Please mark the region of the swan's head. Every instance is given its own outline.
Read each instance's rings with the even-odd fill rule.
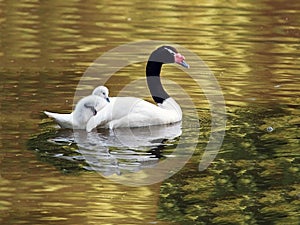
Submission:
[[[92,95],[96,95],[101,97],[105,99],[108,102],[110,102],[109,97],[109,91],[107,87],[103,86],[98,86],[97,89],[96,87],[92,93]]]
[[[160,62],[164,64],[171,63],[176,63],[186,68],[189,68],[189,66],[185,61],[185,57],[178,52],[175,47],[169,46],[161,46],[153,52],[152,53],[150,56],[149,61]]]

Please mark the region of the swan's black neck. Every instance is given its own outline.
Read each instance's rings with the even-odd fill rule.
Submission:
[[[163,103],[164,100],[170,97],[164,89],[161,83],[160,76],[161,69],[163,64],[162,62],[150,61],[150,59],[147,63],[146,70],[147,83],[153,99],[156,103]]]

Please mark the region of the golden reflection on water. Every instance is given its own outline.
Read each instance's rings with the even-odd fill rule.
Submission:
[[[98,175],[86,173],[81,175],[80,177],[66,176],[56,172],[46,166],[42,166],[37,168],[32,167],[31,173],[35,175],[25,175],[16,179],[5,179],[4,176],[1,180],[1,186],[12,187],[10,188],[1,188],[1,198],[6,200],[1,200],[1,220],[2,224],[8,224],[14,221],[22,221],[26,223],[37,224],[51,222],[58,224],[66,223],[71,224],[138,224],[142,221],[150,223],[155,222],[157,207],[158,195],[153,193],[159,193],[159,185],[155,185],[148,187],[132,188],[112,183]],[[49,176],[44,176],[46,172]],[[41,179],[37,180],[38,176]]]
[[[269,222],[283,211],[285,217],[280,218],[281,224],[296,223],[296,206],[299,201],[299,184],[291,179],[297,180],[297,161],[299,145],[299,95],[300,3],[296,1],[287,2],[266,0],[254,3],[250,1],[177,1],[144,1],[140,0],[116,2],[107,0],[82,2],[77,0],[63,1],[43,1],[31,0],[9,1],[1,0],[0,5],[0,134],[0,224],[16,224],[20,223],[41,224],[53,223],[58,224],[175,224],[170,221],[227,223],[236,220],[241,223],[263,221],[263,216]],[[94,60],[107,51],[121,44],[145,39],[162,40],[179,44],[199,55],[213,71],[222,88],[226,102],[229,120],[227,136],[219,158],[211,169],[202,174],[195,172],[207,133],[201,133],[198,151],[184,170],[176,177],[162,184],[136,188],[131,188],[113,183],[97,174],[86,172],[75,175],[66,175],[49,164],[41,160],[36,153],[26,148],[26,143],[30,137],[38,134],[48,124],[43,122],[41,113],[44,109],[68,113],[72,108],[74,92],[83,73]],[[164,74],[174,73],[174,81],[182,86],[192,98],[202,119],[209,118],[209,105],[202,92],[192,80],[182,78],[178,70],[165,67]],[[118,94],[123,85],[144,76],[143,66],[133,65],[120,71],[108,81],[112,96]],[[271,182],[278,176],[285,179],[283,183]],[[260,193],[255,192],[262,186],[269,186]],[[274,132],[265,132],[269,126],[274,127]],[[229,161],[238,156],[243,159]],[[233,166],[232,174],[228,166]],[[252,207],[262,210],[257,212]]]

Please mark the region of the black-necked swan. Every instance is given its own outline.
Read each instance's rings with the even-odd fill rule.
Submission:
[[[105,86],[99,86],[93,91],[92,95],[87,96],[79,100],[75,107],[74,111],[72,113],[66,114],[55,113],[51,112],[45,111],[44,112],[47,116],[54,119],[62,128],[77,129],[86,129],[86,125],[89,119],[97,114],[97,112],[101,110],[103,108],[109,103],[108,90]]]
[[[184,61],[185,57],[179,53],[174,47],[168,46],[162,46],[151,53],[146,66],[146,73],[147,83],[153,99],[158,104],[156,105],[139,98],[131,97],[110,97],[110,104],[101,110],[101,112],[94,116],[88,121],[86,129],[89,133],[93,129],[99,126],[109,128],[111,129],[123,127],[139,127],[165,124],[169,124],[181,121],[182,117],[182,112],[180,107],[172,97],[170,97],[163,87],[160,78],[161,69],[163,64],[172,63],[177,63],[189,69],[189,65]]]

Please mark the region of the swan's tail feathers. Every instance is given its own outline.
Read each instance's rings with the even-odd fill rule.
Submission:
[[[64,114],[56,113],[45,111],[44,112],[49,118],[53,118],[62,128],[72,128],[72,114]]]
[[[44,112],[47,116],[56,120],[64,120],[69,117],[67,116],[70,114],[64,114],[56,113],[45,111]]]
[[[58,113],[47,112],[49,111],[44,111],[44,115],[45,113],[48,117],[52,118],[56,118],[55,117],[54,115]]]

